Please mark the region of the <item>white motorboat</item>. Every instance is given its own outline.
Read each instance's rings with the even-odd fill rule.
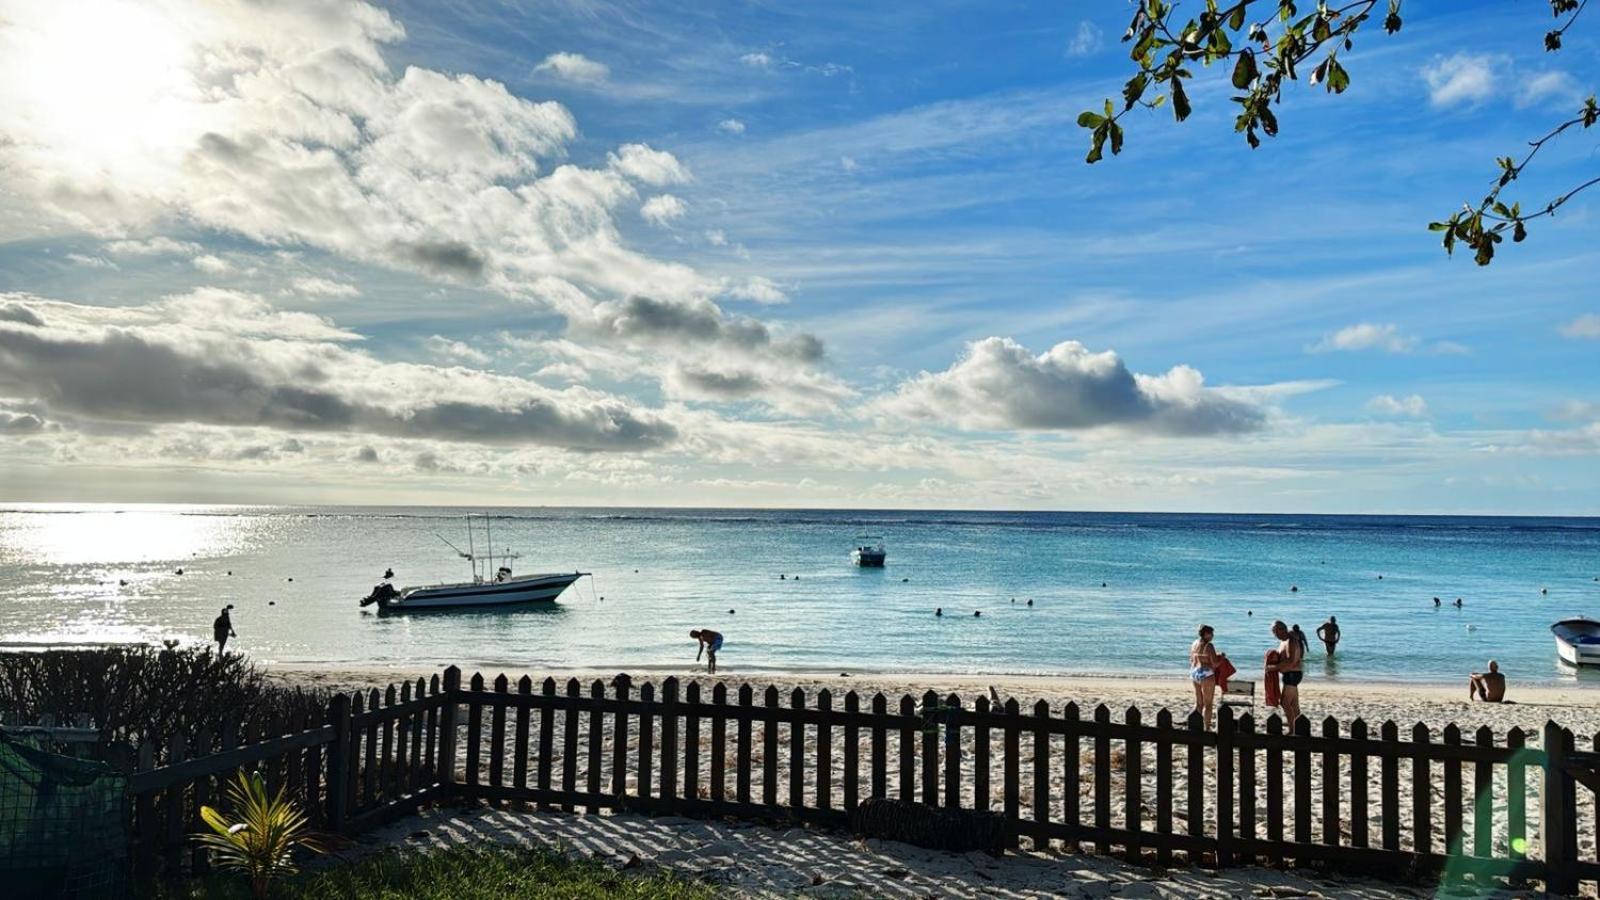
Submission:
[[[851,553],[852,562],[859,567],[871,567],[880,568],[885,566],[886,558],[886,552],[883,538],[875,536],[863,535],[857,537],[854,548]]]
[[[483,544],[487,549],[480,554],[477,550],[476,526],[468,516],[468,550],[464,551],[445,541],[460,557],[468,560],[472,573],[472,581],[395,588],[391,582],[392,572],[360,602],[363,607],[376,604],[381,612],[422,611],[474,608],[501,608],[553,602],[570,585],[589,573],[544,573],[518,576],[513,574],[511,562],[520,557],[508,549],[501,554],[493,551],[491,524],[486,516],[483,521]]]
[[[1559,656],[1564,662],[1576,666],[1600,666],[1600,622],[1586,617],[1576,617],[1559,621],[1551,626]]]

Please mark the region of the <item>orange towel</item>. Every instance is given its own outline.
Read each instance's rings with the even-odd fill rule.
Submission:
[[[1280,653],[1275,649],[1267,652],[1265,656],[1265,664],[1267,668],[1264,675],[1265,705],[1270,708],[1278,707],[1280,702],[1279,673],[1273,668],[1279,661]]]
[[[1237,673],[1237,669],[1227,657],[1222,657],[1215,668],[1214,673],[1216,684],[1220,690],[1226,692],[1228,680],[1232,675]]]

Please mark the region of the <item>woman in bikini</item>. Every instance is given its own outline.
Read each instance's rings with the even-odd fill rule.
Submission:
[[[1214,631],[1210,625],[1201,625],[1198,630],[1198,637],[1191,646],[1190,657],[1190,676],[1196,699],[1196,710],[1201,711],[1206,729],[1211,729],[1213,722],[1213,703],[1216,686],[1215,668],[1221,659],[1212,642]]]

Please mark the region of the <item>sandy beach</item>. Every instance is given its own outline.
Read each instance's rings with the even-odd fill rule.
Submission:
[[[1394,720],[1409,741],[1412,726],[1421,721],[1437,734],[1447,723],[1457,724],[1470,741],[1480,726],[1490,727],[1499,745],[1510,728],[1521,728],[1536,746],[1544,723],[1551,718],[1575,731],[1582,746],[1600,729],[1600,691],[1572,686],[1511,687],[1509,703],[1491,704],[1467,701],[1465,687],[1384,683],[1319,683],[1313,678],[1307,681],[1302,694],[1305,708],[1320,730],[1322,717],[1334,716],[1344,733],[1352,719],[1363,718],[1374,736],[1383,721]],[[1162,707],[1180,717],[1187,714],[1193,698],[1182,680],[1092,676],[992,676],[913,674],[760,673],[745,677],[733,670],[715,679],[685,668],[676,672],[653,671],[634,678],[658,681],[670,675],[699,682],[704,693],[720,679],[732,692],[745,682],[761,690],[770,684],[786,693],[797,687],[811,693],[827,687],[837,698],[854,689],[864,697],[883,691],[894,703],[904,694],[918,695],[927,690],[959,695],[968,704],[978,696],[998,695],[1002,700],[1014,698],[1026,708],[1043,699],[1056,709],[1074,701],[1088,718],[1099,703],[1109,706],[1113,720],[1121,720],[1129,707],[1137,706],[1148,723]],[[343,689],[376,687],[395,679],[431,675],[433,671],[371,667],[299,669],[283,667],[271,671],[288,682]],[[946,884],[950,878],[972,878],[971,865],[940,860],[940,856],[904,848],[893,852],[925,861],[923,868],[933,873],[931,884]],[[1510,835],[1504,804],[1506,770],[1497,766],[1493,840],[1496,854],[1505,854]],[[666,861],[691,872],[715,867],[708,864],[693,838],[681,836],[666,843],[676,849]],[[1401,847],[1410,849],[1409,817],[1414,795],[1409,766],[1403,766],[1400,781]],[[1527,777],[1530,855],[1539,856],[1537,809],[1540,785],[1536,772]],[[1145,828],[1154,828],[1154,750],[1146,746],[1143,791]],[[1231,888],[1245,894],[1289,888],[1268,878],[1229,873]],[[971,734],[963,735],[963,806],[982,805],[983,799],[973,796]],[[1082,859],[1062,854],[1060,847],[1032,846],[1025,839],[1017,865],[1037,865],[1039,859]],[[1021,812],[1025,819],[1033,815],[1029,777],[1033,750],[1030,740],[1021,741],[1023,779]],[[1587,857],[1595,853],[1595,829],[1588,803],[1580,803],[1580,850]],[[1382,820],[1379,787],[1374,777],[1368,789],[1371,843],[1377,846]],[[615,671],[527,672],[537,679],[610,680]],[[1174,771],[1174,813],[1179,823],[1186,821],[1186,770]],[[1430,791],[1436,824],[1445,821],[1442,775],[1435,767]],[[1091,809],[1091,756],[1086,743],[1080,788],[1083,810]],[[1007,869],[1004,878],[1019,878],[1016,896],[1027,896],[1039,884],[1035,874]],[[834,729],[834,793],[842,784],[842,729]],[[1125,786],[1120,772],[1111,779],[1112,807],[1119,822]],[[1058,765],[1051,765],[1051,797],[1060,798],[1066,787]],[[987,802],[993,809],[1002,805],[1000,778],[994,777]],[[1320,799],[1311,808],[1313,835],[1323,834]],[[866,876],[854,869],[851,874],[833,873],[825,881],[836,885]],[[1210,759],[1205,767],[1208,798],[1215,795],[1215,768]],[[1321,771],[1313,759],[1313,798],[1321,798]],[[1267,810],[1264,778],[1257,780],[1257,809]],[[1167,881],[1154,894],[1192,895]],[[727,835],[703,835],[705,844],[714,848],[727,842]],[[772,887],[772,877],[750,875],[745,882]],[[998,761],[1003,748],[994,734],[990,757]],[[1464,796],[1471,797],[1471,766],[1466,767]],[[1061,760],[1061,738],[1052,745],[1052,760]],[[500,833],[516,829],[502,820],[492,831]],[[809,773],[806,797],[813,799],[814,773]],[[620,826],[572,825],[580,829],[616,829]],[[762,784],[758,770],[753,787],[758,797]],[[1117,864],[1104,860],[1094,863],[1118,871]],[[1341,815],[1341,827],[1348,838],[1348,816]],[[1269,711],[1257,704],[1256,713],[1263,720]],[[1284,809],[1283,820],[1293,822],[1292,809]],[[1211,822],[1215,812],[1207,808],[1202,814]],[[637,824],[629,827],[655,829],[661,826]],[[610,848],[591,851],[612,856]],[[814,751],[814,732],[806,736]],[[860,865],[881,867],[881,860]],[[513,680],[525,673],[506,672]],[[438,826],[440,812],[429,820]],[[478,821],[467,832],[484,826]],[[559,756],[562,741],[554,741]],[[500,673],[485,672],[486,680]],[[615,851],[624,859],[631,852]]]
[[[1103,702],[1117,719],[1130,706],[1137,706],[1148,720],[1164,707],[1180,718],[1193,707],[1193,694],[1181,673],[1168,678],[1101,675],[993,675],[910,673],[745,672],[725,665],[716,677],[688,666],[678,669],[630,670],[634,683],[677,677],[681,682],[698,681],[705,692],[719,680],[733,691],[745,683],[762,690],[771,684],[786,692],[798,686],[810,693],[827,687],[837,697],[852,689],[864,697],[880,691],[891,698],[933,690],[942,696],[954,693],[968,702],[994,689],[1003,699],[1016,698],[1024,707],[1042,699],[1057,707],[1073,701],[1087,712]],[[1419,721],[1436,730],[1453,722],[1469,733],[1486,724],[1500,734],[1516,726],[1532,734],[1551,719],[1583,736],[1600,733],[1600,687],[1572,685],[1518,685],[1512,676],[1505,704],[1468,701],[1465,672],[1457,686],[1434,683],[1321,681],[1312,672],[1301,689],[1303,712],[1315,722],[1332,715],[1343,727],[1359,716],[1375,733],[1377,724],[1393,719],[1405,731]],[[286,682],[344,690],[363,689],[434,675],[441,669],[427,667],[364,665],[332,666],[269,666],[268,673]],[[622,670],[594,668],[553,670],[481,670],[487,681],[502,673],[515,680],[526,674],[538,681],[548,676],[563,684],[573,677],[586,685],[597,679],[609,681]],[[1258,718],[1267,712],[1257,699]],[[463,670],[464,682],[474,671]]]

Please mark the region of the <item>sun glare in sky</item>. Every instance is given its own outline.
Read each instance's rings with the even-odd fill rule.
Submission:
[[[171,177],[182,148],[200,123],[195,120],[197,89],[188,67],[194,53],[182,27],[162,7],[120,0],[55,0],[51,2],[19,4],[6,16],[14,21],[0,50],[0,78],[16,121],[24,123],[35,152],[49,155],[55,164],[73,175],[110,175],[130,187],[150,184],[150,179]]]

